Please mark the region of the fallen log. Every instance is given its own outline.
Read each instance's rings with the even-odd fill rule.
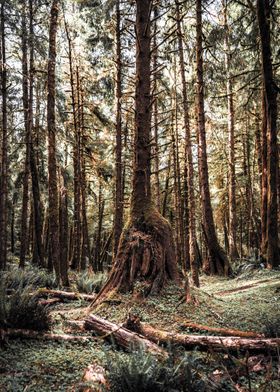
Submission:
[[[0,329],[0,335],[2,339],[9,338],[15,338],[36,339],[43,340],[62,341],[83,342],[87,342],[93,340],[91,336],[82,336],[63,334],[44,333],[36,331],[31,330],[19,329]]]
[[[280,338],[273,338],[269,339],[263,338],[245,338],[230,336],[231,337],[217,336],[211,336],[189,335],[169,332],[157,329],[147,324],[141,323],[137,316],[130,316],[125,324],[126,328],[134,331],[144,336],[148,339],[158,344],[173,344],[182,346],[187,349],[193,349],[195,348],[201,351],[207,351],[212,350],[236,352],[239,351],[251,351],[255,352],[274,351],[279,350],[280,346]]]
[[[36,292],[36,295],[39,297],[52,296],[58,298],[62,300],[66,299],[67,300],[77,300],[82,299],[86,301],[92,301],[95,299],[96,295],[82,294],[83,293],[74,292],[70,292],[57,290],[45,289],[41,289]]]
[[[135,332],[133,332],[123,327],[101,318],[95,315],[91,314],[85,320],[85,329],[92,330],[97,334],[103,338],[112,341],[123,348],[129,351],[133,350],[137,347],[144,347],[144,349],[160,357],[165,358],[167,357],[167,353],[156,344]]]
[[[223,336],[231,336],[249,338],[263,338],[264,336],[265,335],[259,333],[248,331],[243,331],[235,329],[215,327],[212,327],[199,324],[192,322],[186,322],[180,326],[184,328],[188,328],[194,330],[201,331],[205,331],[209,332]]]
[[[47,306],[62,302],[62,299],[60,298],[51,298],[47,299],[43,299],[38,301],[40,305]]]

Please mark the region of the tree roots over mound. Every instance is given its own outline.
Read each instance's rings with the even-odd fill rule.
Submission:
[[[103,298],[114,292],[124,292],[133,291],[136,282],[139,282],[139,287],[141,287],[141,294],[145,296],[159,292],[165,284],[167,280],[178,280],[178,275],[177,264],[174,249],[174,244],[171,227],[167,220],[162,217],[153,207],[141,219],[135,220],[131,220],[122,233],[118,250],[110,276],[102,289],[93,304],[101,302]]]

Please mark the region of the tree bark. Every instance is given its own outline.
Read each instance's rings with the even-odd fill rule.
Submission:
[[[8,182],[8,157],[7,153],[8,145],[7,112],[7,75],[6,52],[6,27],[5,25],[6,11],[5,7],[7,2],[3,0],[1,3],[1,51],[1,86],[2,108],[2,128],[1,151],[1,168],[0,191],[0,270],[5,268],[7,263],[7,224]]]
[[[273,78],[272,60],[270,30],[270,5],[268,0],[257,0],[257,13],[260,37],[261,45],[262,72],[264,91],[267,133],[267,198],[266,229],[267,245],[266,258],[268,268],[274,268],[279,266],[278,227],[277,182],[278,157],[277,134],[277,90],[275,82]]]
[[[200,180],[201,196],[202,218],[206,244],[209,252],[209,260],[210,269],[209,273],[228,276],[230,271],[229,262],[227,257],[224,251],[219,244],[214,223],[213,214],[211,203],[209,185],[208,165],[207,158],[207,150],[205,126],[204,97],[203,63],[202,40],[202,7],[201,0],[196,0],[196,59],[197,89],[196,93],[197,103],[197,126],[199,142],[199,170]]]

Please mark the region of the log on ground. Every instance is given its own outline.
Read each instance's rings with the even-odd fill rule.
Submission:
[[[198,331],[205,331],[213,333],[217,335],[218,334],[222,336],[231,336],[249,338],[263,338],[264,336],[265,335],[256,332],[248,331],[243,331],[235,329],[228,328],[212,327],[195,323],[193,322],[185,322],[182,326],[183,328],[187,328]]]
[[[280,338],[273,338],[269,339],[263,338],[244,338],[233,336],[213,336],[193,335],[189,335],[169,332],[157,329],[147,324],[140,323],[140,324],[136,330],[148,339],[158,344],[173,344],[182,346],[185,348],[190,350],[195,348],[201,351],[208,351],[213,350],[217,351],[234,352],[242,351],[259,352],[276,351],[280,349]]]
[[[62,334],[44,333],[36,331],[23,329],[0,329],[0,335],[1,339],[10,338],[17,338],[32,339],[45,340],[60,341],[83,342],[87,342],[92,340],[92,336],[84,336],[76,335]]]
[[[82,299],[86,301],[93,301],[96,297],[96,295],[82,294],[83,293],[74,292],[70,292],[57,290],[45,289],[41,289],[35,294],[39,297],[45,297],[49,296],[59,298],[62,300],[77,300]]]
[[[98,335],[105,339],[112,341],[126,350],[130,351],[138,347],[142,347],[151,353],[163,358],[167,358],[167,353],[156,344],[135,332],[130,331],[122,326],[116,324],[92,314],[90,314],[85,320],[85,328],[88,330],[92,330]]]

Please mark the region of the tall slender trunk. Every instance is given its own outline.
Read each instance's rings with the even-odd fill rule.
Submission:
[[[209,182],[206,139],[205,124],[204,99],[203,63],[202,42],[202,7],[201,0],[196,0],[196,57],[197,91],[197,126],[199,141],[199,169],[201,192],[202,216],[205,239],[209,254],[210,274],[229,275],[229,263],[226,254],[219,244],[214,223],[213,214],[210,197]]]
[[[227,12],[227,6],[228,0],[223,0],[224,25],[225,33],[225,65],[227,77],[227,94],[228,116],[228,130],[229,152],[229,191],[228,189],[229,197],[229,224],[228,228],[229,250],[229,255],[232,261],[239,257],[236,240],[237,219],[236,212],[236,186],[235,163],[235,136],[234,109],[233,90],[230,65],[231,61],[230,45],[229,36],[229,30]]]
[[[29,111],[28,98],[28,50],[27,46],[28,40],[27,32],[26,5],[26,1],[23,2],[22,19],[22,69],[23,77],[22,82],[23,98],[24,123],[25,133],[25,143],[26,147],[25,156],[25,164],[23,182],[22,210],[21,213],[21,235],[20,258],[19,267],[24,268],[25,262],[27,242],[27,232],[28,212],[29,190],[30,159],[30,154],[31,132],[28,116]]]
[[[115,203],[114,226],[114,237],[113,248],[114,258],[117,252],[119,241],[123,226],[123,184],[122,175],[123,171],[122,142],[122,107],[121,103],[122,97],[122,63],[121,40],[121,25],[120,2],[121,1],[117,0],[116,3],[116,144],[115,187]]]
[[[265,96],[264,85],[262,91],[262,120],[261,149],[262,165],[261,188],[261,255],[265,260],[267,249],[267,190],[268,185],[267,180],[267,116]]]
[[[86,168],[85,147],[86,135],[85,135],[84,112],[84,92],[82,87],[80,81],[77,89],[80,96],[78,100],[79,104],[80,115],[81,143],[80,153],[81,155],[81,161],[80,165],[81,169],[81,195],[82,209],[81,213],[82,217],[82,240],[81,263],[81,269],[83,270],[86,268],[87,260],[88,259],[90,265],[90,243],[88,230],[87,207],[87,187]],[[80,77],[77,78],[80,79]]]
[[[33,262],[42,266],[45,266],[42,236],[42,207],[40,193],[39,178],[37,165],[33,141],[33,114],[34,92],[34,9],[33,0],[29,0],[29,70],[29,89],[28,100],[29,98],[28,107],[28,126],[31,140],[30,147],[30,169],[32,180],[33,206],[34,226],[34,243]]]
[[[176,13],[177,29],[178,43],[180,67],[183,101],[184,117],[185,139],[185,169],[187,185],[188,209],[189,213],[188,220],[189,234],[188,232],[189,246],[189,258],[192,274],[192,279],[195,286],[199,287],[198,262],[196,229],[196,209],[194,185],[194,175],[193,162],[192,145],[190,125],[186,78],[185,73],[185,63],[183,45],[183,37],[181,25],[181,15],[179,2],[176,0]]]
[[[266,259],[268,268],[273,268],[279,266],[278,226],[277,184],[278,156],[277,133],[277,89],[273,77],[270,29],[270,2],[267,0],[257,0],[257,14],[259,27],[261,46],[262,68],[262,74],[264,86],[264,90],[267,130],[267,225],[266,229],[267,245]]]
[[[65,27],[68,44],[68,50],[70,74],[71,100],[73,118],[74,136],[73,156],[74,176],[74,220],[73,243],[73,250],[71,262],[71,268],[75,269],[79,269],[81,260],[81,204],[80,161],[80,131],[79,116],[77,108],[77,104],[75,86],[75,77],[73,57],[72,48],[72,42],[68,26],[65,19]]]
[[[153,43],[153,86],[152,91],[153,89],[153,115],[154,137],[154,142],[153,155],[154,165],[155,187],[155,203],[158,210],[160,210],[161,203],[160,196],[160,191],[159,168],[159,144],[158,140],[159,136],[158,111],[158,60],[157,38],[158,32],[158,25],[157,21],[158,15],[158,7],[155,3],[154,8],[154,16],[155,22],[154,20]]]
[[[8,142],[7,117],[7,75],[6,52],[6,28],[5,24],[6,12],[5,13],[6,0],[1,1],[1,86],[2,108],[2,128],[1,151],[1,165],[0,200],[0,270],[5,268],[7,263],[7,226],[8,182],[8,158],[7,154]]]
[[[56,39],[58,24],[59,4],[59,0],[53,0],[51,10],[49,36],[48,74],[47,83],[48,92],[47,105],[47,116],[48,138],[48,169],[49,181],[48,185],[49,195],[49,233],[52,259],[57,281],[60,282],[60,254],[59,231],[59,219],[58,188],[56,154],[56,120],[55,116],[56,76],[55,70],[56,66]]]

